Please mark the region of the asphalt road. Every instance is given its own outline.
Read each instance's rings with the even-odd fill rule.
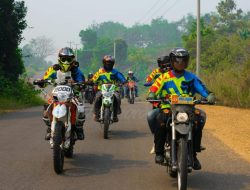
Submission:
[[[154,155],[148,154],[152,146],[153,138],[148,128],[146,121],[146,114],[150,107],[147,103],[137,103],[133,105],[123,104],[122,108],[123,112],[118,123],[111,125],[110,140],[103,140],[103,131],[99,123],[93,122],[89,104],[86,105],[88,112],[84,128],[86,137],[84,141],[77,141],[75,148],[75,153],[73,159],[65,159],[64,172],[61,176],[54,173],[52,161],[52,151],[49,147],[49,143],[44,140],[45,127],[41,118],[41,113],[42,107],[26,109],[15,112],[0,115],[0,190],[46,190],[50,189],[57,190],[134,190],[168,190],[177,189],[176,179],[172,179],[168,176],[164,167],[154,164]],[[208,149],[199,155],[200,160],[203,168],[201,171],[195,171],[190,174],[188,178],[188,189],[193,190],[250,190],[250,163],[243,160],[234,152],[228,147],[215,138],[205,128],[204,133],[203,144]],[[208,121],[207,125],[212,124]]]

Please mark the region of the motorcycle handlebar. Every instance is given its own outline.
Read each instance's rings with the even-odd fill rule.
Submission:
[[[156,102],[162,102],[166,103],[171,104],[171,101],[168,99],[147,99],[146,102],[151,102],[149,103]],[[194,104],[209,105],[213,105],[211,103],[206,100],[202,100],[200,99],[198,100],[194,100]]]

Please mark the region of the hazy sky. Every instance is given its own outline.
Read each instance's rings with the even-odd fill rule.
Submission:
[[[189,13],[196,15],[196,4],[197,0],[24,0],[28,9],[28,11],[26,19],[29,26],[32,27],[25,30],[23,35],[25,39],[22,44],[23,45],[29,42],[30,39],[40,36],[45,36],[51,38],[53,41],[57,50],[62,47],[68,46],[68,41],[73,41],[79,44],[80,40],[78,35],[81,29],[86,28],[94,22],[99,23],[106,21],[110,21],[121,22],[127,26],[131,26],[137,22],[144,23],[149,23],[154,18],[162,16],[170,21],[174,21],[178,20]],[[217,5],[220,0],[201,0],[201,14],[213,11],[215,11]],[[243,11],[250,11],[250,0],[235,0],[237,7],[243,9]]]

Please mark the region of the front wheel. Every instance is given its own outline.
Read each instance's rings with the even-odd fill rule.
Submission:
[[[186,190],[187,188],[187,172],[188,174],[187,167],[187,162],[188,158],[187,149],[187,142],[184,138],[180,138],[179,142],[178,143],[177,158],[178,168],[177,172],[178,182],[178,190]]]
[[[108,134],[110,122],[110,109],[109,108],[105,108],[104,111],[104,139],[108,139]]]
[[[134,104],[135,98],[135,94],[134,89],[129,90],[131,91],[130,94],[130,103],[133,104]]]
[[[62,138],[64,127],[64,126],[63,122],[57,122],[55,126],[55,132],[53,138],[53,155],[54,167],[54,171],[58,174],[62,173],[63,169],[64,161],[64,152],[62,148],[63,138]]]

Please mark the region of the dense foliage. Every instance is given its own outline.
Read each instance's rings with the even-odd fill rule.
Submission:
[[[213,92],[217,95],[218,103],[230,106],[245,107],[250,107],[250,89],[249,91],[250,79],[250,37],[249,33],[250,25],[250,13],[243,13],[241,9],[237,9],[237,7],[233,0],[224,0],[217,5],[218,14],[208,14],[203,16],[201,23],[201,32],[202,36],[201,49],[201,77]],[[194,20],[189,19],[189,28],[183,36],[184,45],[191,53],[191,62],[190,69],[194,71],[195,65],[196,43],[196,30],[195,32],[196,25]]]
[[[22,58],[22,51],[18,47],[22,39],[22,32],[26,27],[26,23],[25,18],[27,10],[25,6],[24,1],[19,1],[15,2],[14,0],[1,0],[0,3],[0,109],[4,108],[8,108],[12,107],[15,108],[19,105],[30,105],[37,104],[39,101],[33,88],[27,85],[23,80],[19,79],[20,75],[25,71]]]

